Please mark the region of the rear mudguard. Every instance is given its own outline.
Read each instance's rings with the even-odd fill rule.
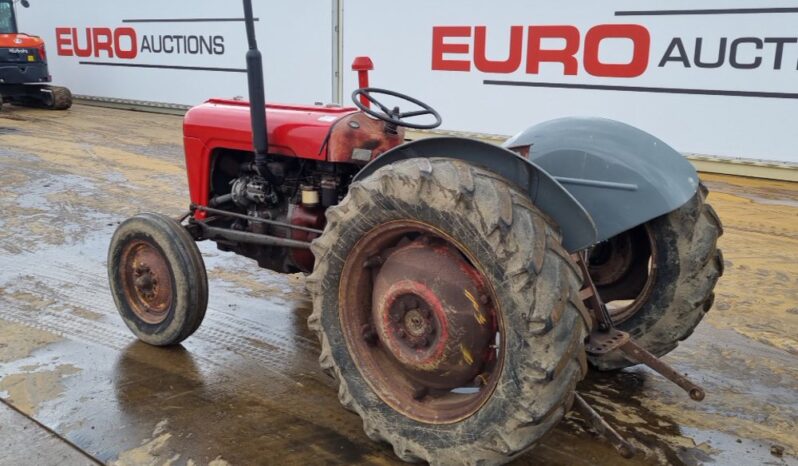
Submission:
[[[598,241],[603,241],[622,232],[679,208],[695,196],[699,179],[694,167],[679,153],[665,143],[648,133],[624,123],[602,118],[562,118],[532,126],[507,141],[503,146],[509,149],[529,148],[529,159],[550,174],[570,192],[588,212],[596,224]]]
[[[588,213],[568,191],[538,166],[513,152],[498,146],[471,139],[452,137],[440,137],[419,140],[404,144],[386,152],[366,165],[355,177],[353,181],[358,181],[370,175],[381,167],[406,159],[438,157],[458,159],[489,170],[505,178],[516,185],[538,208],[553,219],[560,228],[564,246],[570,253],[590,246],[596,242],[596,226]]]

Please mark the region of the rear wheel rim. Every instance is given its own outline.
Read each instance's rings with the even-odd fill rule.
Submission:
[[[172,275],[166,258],[160,249],[149,241],[138,239],[130,242],[122,250],[120,264],[122,292],[134,314],[145,323],[155,325],[162,323],[167,317],[173,301],[173,284]]]
[[[488,400],[496,387],[504,360],[504,339],[501,334],[502,320],[495,293],[474,259],[460,243],[435,227],[418,221],[402,220],[379,225],[364,235],[353,248],[344,264],[339,289],[340,322],[349,353],[364,379],[381,400],[406,417],[429,424],[446,424],[460,421],[476,413]],[[410,265],[423,262],[421,267]]]
[[[651,228],[647,225],[643,225],[618,235],[596,246],[590,250],[589,261],[589,272],[600,293],[602,287],[617,286],[622,283],[632,281],[637,281],[637,285],[633,287],[633,291],[622,299],[614,299],[605,303],[613,323],[618,324],[628,320],[638,313],[650,298],[653,291],[657,273],[656,261],[657,257],[656,241]],[[630,277],[630,273],[636,273],[635,268],[639,271],[644,270],[645,276],[642,281],[637,277]]]

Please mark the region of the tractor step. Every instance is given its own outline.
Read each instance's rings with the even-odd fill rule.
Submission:
[[[575,393],[574,409],[601,435],[612,444],[621,456],[628,459],[634,457],[636,453],[636,448],[617,432],[598,412],[593,409],[581,395]]]

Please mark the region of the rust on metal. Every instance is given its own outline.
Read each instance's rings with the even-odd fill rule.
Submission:
[[[438,424],[457,422],[473,414],[483,405],[495,388],[503,359],[504,345],[499,331],[501,324],[494,293],[471,257],[457,246],[457,242],[432,226],[417,221],[395,221],[375,227],[360,240],[347,257],[339,285],[341,323],[347,345],[360,371],[378,396],[394,409],[417,421]]]
[[[705,391],[701,387],[697,385],[652,354],[637,344],[634,340],[630,339],[619,348],[633,360],[646,365],[666,378],[685,390],[689,394],[690,398],[696,401],[702,401],[705,397]]]
[[[634,457],[636,453],[636,448],[619,434],[603,417],[588,404],[581,395],[575,393],[574,407],[591,426],[601,435],[606,438],[619,453],[623,457],[628,459]]]
[[[580,293],[580,297],[584,296],[584,303],[588,309],[592,310],[592,316],[596,323],[600,331],[606,331],[613,328],[613,321],[599,295],[595,285],[589,273],[587,262],[587,253],[577,253],[572,256],[583,274],[583,289]]]
[[[616,329],[612,319],[596,288],[588,269],[587,260],[587,255],[582,253],[572,256],[583,273],[584,285],[580,295],[598,322],[598,329],[592,331],[586,346],[587,352],[596,355],[604,354],[619,348],[632,360],[646,365],[687,391],[691,399],[699,402],[705,398],[704,390],[655,356],[636,343],[628,333]]]
[[[172,275],[167,261],[160,249],[146,239],[131,241],[122,251],[120,262],[122,290],[136,315],[149,324],[158,324],[166,320],[173,298],[173,284]]]
[[[656,244],[651,228],[642,225],[620,234],[591,248],[587,260],[588,272],[603,300],[614,323],[618,324],[630,318],[640,310],[653,291],[657,270],[655,266],[656,254]]]
[[[490,316],[473,296],[483,294],[484,280],[467,270],[471,268],[460,254],[443,241],[433,242],[419,238],[409,244],[395,249],[382,265],[374,280],[372,299],[372,318],[380,339],[409,376],[421,385],[433,388],[448,390],[467,384],[477,376],[481,368],[475,362],[483,360],[478,356],[487,352],[493,328],[488,321]]]
[[[385,132],[385,122],[369,117],[360,111],[344,117],[337,121],[331,130],[328,143],[329,162],[345,162],[363,165],[390,149],[404,143],[405,130],[401,127],[397,128],[396,134]]]
[[[308,208],[301,205],[291,205],[289,209],[288,216],[290,226],[290,232],[286,231],[288,238],[295,241],[306,242],[310,242],[319,237],[326,222],[323,208]],[[305,248],[290,248],[289,253],[294,264],[301,270],[305,272],[309,272],[313,270],[315,258],[310,250]]]
[[[599,355],[608,353],[620,347],[630,339],[630,335],[626,332],[621,331],[615,328],[611,328],[606,331],[595,331],[591,333],[585,347],[587,352],[594,355]]]

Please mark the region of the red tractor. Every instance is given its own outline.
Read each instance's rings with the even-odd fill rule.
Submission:
[[[49,73],[44,41],[39,37],[18,32],[15,8],[16,0],[0,0],[0,106],[4,103],[60,110],[69,109],[72,104],[72,95],[68,88],[50,85],[52,78]],[[26,0],[18,0],[23,7],[28,8],[30,3]]]
[[[389,442],[400,459],[441,464],[502,464],[528,450],[574,405],[625,455],[635,452],[574,390],[591,365],[604,371],[645,363],[684,388],[695,401],[704,398],[704,391],[658,359],[690,334],[713,303],[713,289],[724,268],[716,242],[723,229],[692,166],[676,151],[646,132],[610,120],[569,118],[543,123],[520,133],[501,147],[464,138],[446,137],[404,142],[404,128],[434,128],[442,122],[436,110],[418,100],[390,91],[364,87],[353,93],[354,108],[265,104],[261,60],[255,41],[250,0],[244,0],[250,50],[247,57],[251,103],[214,99],[190,110],[185,117],[184,140],[191,201],[190,212],[180,220],[146,212],[124,221],[113,234],[108,257],[110,287],[123,320],[138,338],[153,345],[176,345],[196,331],[204,318],[208,294],[206,273],[196,241],[211,240],[221,249],[254,258],[261,267],[282,272],[304,272],[314,309],[308,323],[321,339],[321,365],[337,382],[342,405],[361,415],[368,437]],[[383,104],[385,95],[404,100],[412,110]]]

